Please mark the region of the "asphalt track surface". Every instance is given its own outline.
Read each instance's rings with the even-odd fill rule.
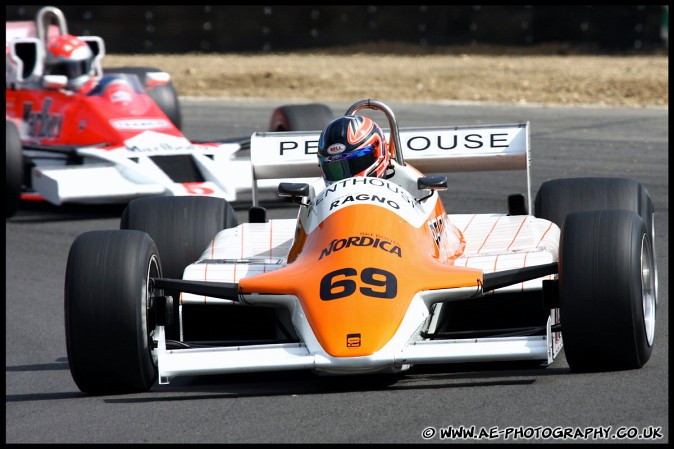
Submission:
[[[64,332],[63,293],[66,259],[73,238],[88,230],[118,228],[122,207],[62,207],[28,204],[6,224],[6,443],[388,443],[467,442],[459,439],[440,439],[440,428],[472,427],[510,442],[598,442],[665,443],[669,441],[668,268],[668,110],[453,104],[422,105],[390,102],[401,126],[493,124],[531,122],[532,182],[534,193],[546,179],[582,176],[627,176],[642,182],[650,192],[656,209],[656,248],[659,273],[659,299],[655,345],[650,361],[640,370],[583,374],[570,373],[563,354],[548,368],[501,365],[447,365],[416,367],[395,381],[323,378],[304,371],[183,378],[141,394],[91,397],[81,394],[72,380],[67,361]],[[183,98],[184,132],[194,140],[241,136],[266,129],[272,109],[283,103],[247,101],[198,101]],[[491,172],[478,175],[452,174],[443,197],[449,212],[504,212],[507,194],[523,190],[522,172]],[[296,210],[287,203],[265,201],[270,219],[296,217]],[[246,203],[236,204],[240,222],[246,220]],[[330,104],[335,114],[343,113],[350,104]],[[431,426],[437,433],[426,441],[421,433]],[[567,439],[544,438],[565,431]],[[587,438],[573,440],[568,435],[580,432]],[[635,436],[631,439],[613,439],[623,434]],[[490,442],[486,437],[468,442]]]

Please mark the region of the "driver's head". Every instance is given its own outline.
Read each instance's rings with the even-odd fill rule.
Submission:
[[[389,165],[390,157],[387,148],[385,134],[377,124],[369,118],[364,116],[343,116],[331,121],[323,130],[318,141],[318,160],[326,185],[349,177],[360,176],[382,177]]]
[[[71,90],[78,90],[90,80],[93,74],[93,63],[94,55],[91,49],[87,43],[78,37],[68,34],[64,34],[53,39],[48,46],[47,53],[45,60],[45,75],[65,75],[68,79],[67,88]]]

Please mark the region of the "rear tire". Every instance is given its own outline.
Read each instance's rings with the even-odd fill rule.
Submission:
[[[156,86],[148,88],[145,77],[145,74],[149,72],[161,72],[162,70],[156,68],[146,67],[116,67],[106,69],[104,73],[119,73],[134,74],[138,76],[142,86],[146,89],[148,94],[171,121],[179,130],[182,128],[182,118],[180,105],[177,92],[171,80],[165,85]]]
[[[575,371],[590,371],[641,368],[651,356],[654,335],[656,304],[655,263],[651,238],[644,220],[633,212],[621,210],[603,210],[573,213],[567,216],[563,225],[560,245],[559,266],[560,317],[566,358],[571,369]]]
[[[234,209],[228,202],[220,198],[193,196],[195,197],[153,197],[137,199],[130,202],[122,214],[120,228],[138,230],[148,233],[155,243],[161,256],[164,277],[174,279],[182,279],[184,270],[188,265],[197,260],[217,233],[221,230],[237,226],[237,220]],[[173,297],[173,323],[165,328],[167,339],[180,340],[179,314],[180,292],[168,290],[164,293]]]
[[[14,123],[10,121],[6,121],[6,218],[13,216],[19,208],[23,181],[23,161],[22,146],[19,133]]]
[[[273,132],[290,131],[310,131],[321,130],[334,118],[331,109],[326,105],[318,103],[313,104],[293,105],[286,105],[276,108],[272,114],[269,127],[269,131]]]
[[[149,315],[149,277],[161,277],[161,267],[156,246],[148,235],[140,231],[89,231],[76,238],[71,247],[67,263],[65,282],[65,323],[68,360],[73,379],[82,392],[90,394],[120,394],[147,391],[157,380],[157,368],[152,355],[152,333],[154,329],[153,321]]]
[[[654,240],[654,208],[648,191],[638,182],[632,179],[621,178],[589,177],[587,178],[572,178],[549,180],[542,184],[535,198],[535,216],[546,219],[555,223],[561,228],[565,218],[570,213],[588,210],[598,210],[621,209],[637,213],[646,223],[650,235]]]

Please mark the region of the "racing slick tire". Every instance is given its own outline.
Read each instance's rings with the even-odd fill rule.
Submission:
[[[648,191],[638,182],[632,179],[624,178],[593,177],[573,178],[549,180],[543,183],[535,198],[535,216],[546,219],[555,223],[561,228],[566,216],[571,213],[586,210],[597,210],[622,209],[635,212],[645,221],[652,239],[654,241],[654,208]]]
[[[334,118],[331,110],[327,105],[318,103],[310,104],[286,105],[276,108],[272,113],[269,128],[270,132],[300,131],[308,131],[321,130]]]
[[[146,80],[145,74],[149,72],[161,72],[162,70],[156,68],[146,67],[117,67],[105,69],[105,73],[118,73],[133,74],[137,75],[143,87],[147,89],[148,94],[178,129],[182,129],[182,118],[180,105],[177,93],[172,81],[169,81],[168,84],[148,88]]]
[[[6,218],[13,216],[17,211],[19,207],[23,178],[23,163],[22,146],[19,134],[17,129],[13,122],[7,120],[6,123]]]
[[[65,321],[67,352],[70,370],[75,383],[82,392],[89,394],[122,394],[147,391],[157,380],[157,367],[152,355],[154,322],[150,312],[149,277],[161,277],[161,266],[156,246],[147,233],[129,230],[89,231],[77,237],[71,246],[67,262],[65,282]]]
[[[121,218],[120,228],[138,230],[148,233],[155,243],[161,256],[163,274],[166,278],[182,279],[184,270],[189,264],[197,260],[216,234],[221,230],[237,226],[238,222],[233,208],[228,202],[220,198],[193,196],[184,197],[150,197],[133,200],[126,207]],[[173,323],[165,328],[167,339],[180,340],[179,314],[180,292],[166,290],[165,295],[173,297]]]
[[[561,228],[567,215],[574,212],[589,210],[627,210],[637,213],[645,222],[651,239],[654,257],[656,260],[654,207],[648,191],[645,187],[635,180],[627,178],[595,177],[573,178],[550,180],[543,183],[535,198],[535,216],[546,219],[555,223]],[[654,266],[655,273],[656,291],[658,287],[657,266]]]
[[[615,369],[632,369],[642,367],[650,357],[654,339],[656,304],[655,263],[651,237],[645,221],[634,212],[622,210],[600,210],[573,213],[567,216],[563,225],[560,244],[559,267],[559,282],[560,318],[565,355],[570,368],[574,371],[595,371]]]

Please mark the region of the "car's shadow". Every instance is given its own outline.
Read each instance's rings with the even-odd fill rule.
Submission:
[[[571,373],[565,363],[555,362],[554,366],[544,367],[524,363],[482,363],[448,364],[429,366],[416,366],[404,373],[392,374],[368,374],[341,376],[321,376],[308,371],[294,371],[267,373],[252,373],[175,378],[167,385],[155,385],[148,393],[130,395],[105,397],[105,401],[112,403],[125,403],[179,401],[201,399],[304,395],[377,391],[381,390],[394,391],[454,388],[469,388],[511,385],[533,385],[539,377],[563,375]]]

